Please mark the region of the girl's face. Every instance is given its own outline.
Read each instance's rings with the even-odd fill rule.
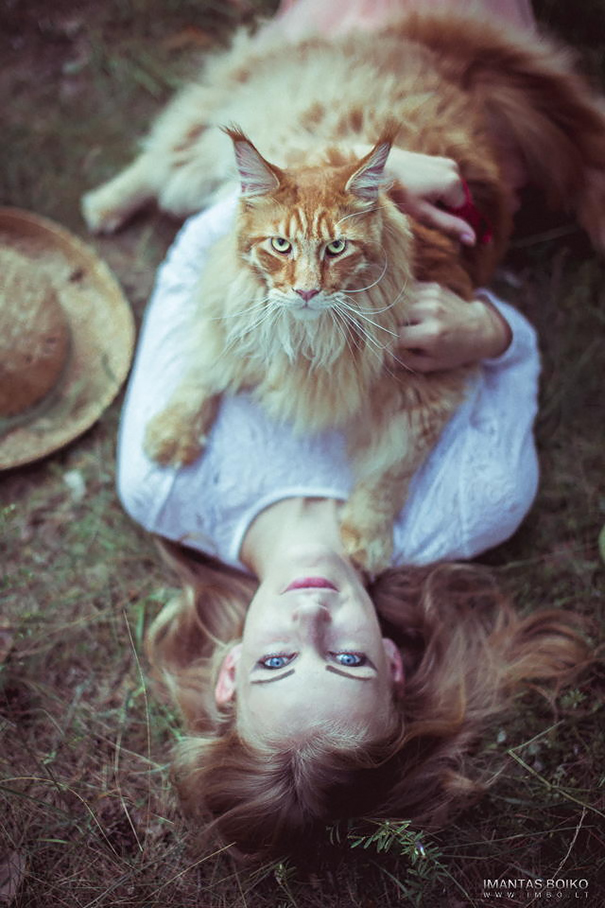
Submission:
[[[237,723],[244,737],[290,741],[306,737],[321,725],[335,727],[341,732],[372,737],[386,731],[392,710],[391,703],[393,686],[402,682],[401,661],[395,644],[382,637],[374,606],[355,570],[345,559],[333,553],[305,547],[296,549],[286,563],[281,563],[264,578],[249,606],[242,642],[224,662],[216,692],[219,703],[237,696]]]

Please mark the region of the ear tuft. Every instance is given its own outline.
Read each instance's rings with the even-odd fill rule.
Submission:
[[[390,126],[383,134],[374,147],[366,156],[362,158],[360,164],[346,183],[345,190],[363,201],[371,203],[375,202],[384,183],[384,170],[396,133],[396,129]]]
[[[233,140],[236,164],[240,178],[242,195],[246,197],[252,197],[266,195],[277,189],[281,182],[282,173],[280,169],[266,161],[256,148],[239,127],[235,126],[221,128]]]

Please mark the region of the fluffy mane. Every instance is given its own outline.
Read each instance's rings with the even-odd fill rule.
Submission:
[[[270,177],[269,165],[240,131],[232,134],[236,147],[246,145],[246,160],[239,154],[243,191],[235,232],[213,249],[199,289],[201,301],[199,333],[215,343],[217,373],[224,372],[224,351],[234,351],[241,362],[232,372],[231,390],[250,385],[276,418],[291,420],[297,427],[314,430],[346,423],[363,409],[374,385],[386,368],[393,375],[403,368],[395,350],[398,328],[404,321],[410,287],[413,238],[407,220],[382,188],[383,171],[391,141],[381,140],[367,157],[333,165],[328,163],[275,171],[280,174],[276,184]],[[267,239],[274,235],[296,237],[308,269],[318,268],[313,278],[327,299],[324,308],[305,317],[286,294],[300,264],[294,260],[282,263],[279,255],[267,251]],[[337,236],[352,249],[340,262],[322,262],[313,247]],[[251,175],[252,162],[266,170],[264,183]],[[267,285],[285,286],[272,296]],[[210,380],[220,383],[221,373]]]

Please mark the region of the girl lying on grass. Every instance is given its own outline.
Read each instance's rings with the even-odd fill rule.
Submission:
[[[162,407],[180,378],[193,292],[209,247],[231,227],[236,199],[230,199],[189,220],[163,266],[147,314],[125,406],[119,443],[119,493],[131,516],[160,539],[160,548],[182,582],[182,592],[161,611],[148,632],[148,653],[157,681],[179,706],[187,729],[174,757],[174,777],[183,807],[201,829],[213,830],[242,857],[284,852],[330,821],[364,815],[405,818],[430,829],[438,826],[482,788],[468,753],[478,737],[512,702],[525,683],[538,680],[551,697],[590,659],[573,615],[546,609],[521,618],[482,568],[447,562],[468,559],[510,537],[531,505],[538,483],[533,434],[539,366],[534,331],[518,312],[484,291],[470,305],[435,285],[418,287],[410,324],[401,328],[401,357],[415,369],[428,371],[471,362],[481,363],[478,377],[415,480],[394,532],[395,549],[391,568],[373,580],[361,575],[342,551],[338,518],[352,481],[341,436],[333,432],[299,438],[285,425],[272,422],[247,394],[224,399],[203,456],[189,467],[161,467],[147,458],[142,446],[146,423]],[[411,154],[405,162],[406,203],[416,215],[471,244],[476,239],[468,223],[444,213],[437,203],[458,206],[464,195],[454,162]],[[313,22],[313,1],[286,4],[271,28]],[[380,19],[394,4],[332,4],[328,13],[338,21],[338,10]]]
[[[287,850],[316,827],[344,817],[366,815],[404,817],[432,829],[479,789],[467,756],[476,738],[511,702],[524,681],[541,679],[554,694],[588,658],[572,616],[546,610],[521,619],[482,569],[443,562],[469,558],[511,536],[527,512],[537,487],[537,466],[532,434],[539,366],[534,331],[515,310],[485,292],[459,307],[453,324],[439,324],[441,289],[421,287],[417,297],[418,323],[402,331],[402,357],[412,354],[429,369],[456,358],[482,360],[478,379],[415,480],[407,503],[396,524],[393,566],[373,582],[360,575],[341,550],[338,515],[352,482],[341,437],[331,432],[300,438],[287,425],[272,423],[246,393],[224,400],[202,459],[185,468],[160,467],[145,456],[142,442],[147,421],[165,402],[184,367],[180,353],[187,340],[188,309],[207,248],[232,222],[235,199],[228,200],[188,221],[161,270],[145,322],[124,411],[119,444],[119,492],[132,517],[163,540],[161,546],[182,581],[183,592],[160,612],[148,634],[148,652],[157,680],[180,707],[188,732],[174,755],[174,777],[183,806],[201,828],[213,829],[242,856]],[[439,199],[438,181],[423,196]],[[466,321],[472,306],[473,327]]]

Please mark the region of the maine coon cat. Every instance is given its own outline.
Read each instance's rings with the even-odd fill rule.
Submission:
[[[469,369],[418,375],[405,368],[396,350],[397,328],[404,323],[412,279],[433,280],[469,299],[474,286],[487,280],[505,248],[511,227],[512,189],[504,176],[503,147],[521,156],[529,177],[545,190],[551,200],[572,207],[597,244],[603,241],[605,117],[585,84],[572,71],[565,55],[548,43],[530,43],[475,22],[446,17],[412,15],[395,28],[377,35],[356,34],[336,41],[308,40],[287,47],[240,42],[208,71],[203,83],[188,88],[160,118],[141,156],[117,178],[84,199],[85,212],[93,229],[112,229],[142,203],[156,196],[164,208],[182,215],[196,209],[229,180],[232,152],[221,124],[241,124],[226,130],[233,144],[241,192],[236,230],[214,247],[200,284],[198,314],[189,372],[166,409],[150,422],[145,443],[151,456],[163,463],[185,464],[199,456],[222,394],[249,388],[274,417],[291,420],[302,432],[337,426],[346,434],[356,482],[342,515],[342,533],[348,553],[366,570],[377,571],[389,564],[393,520],[402,507],[410,480],[465,394]],[[391,145],[456,158],[478,208],[491,224],[492,242],[469,249],[404,215],[396,204],[397,189],[384,179]]]
[[[398,358],[395,343],[413,280],[411,268],[413,238],[404,215],[380,188],[391,139],[385,135],[363,159],[351,161],[335,153],[320,165],[279,170],[264,159],[241,132],[231,130],[243,186],[237,230],[214,247],[201,282],[199,314],[192,339],[191,369],[166,409],[150,422],[145,440],[149,455],[163,463],[189,463],[198,456],[222,395],[248,387],[274,418],[288,420],[303,432],[335,427],[345,430],[356,483],[343,512],[342,531],[348,553],[370,572],[387,566],[391,552],[392,523],[403,503],[409,482],[464,393],[467,370],[417,377]]]

